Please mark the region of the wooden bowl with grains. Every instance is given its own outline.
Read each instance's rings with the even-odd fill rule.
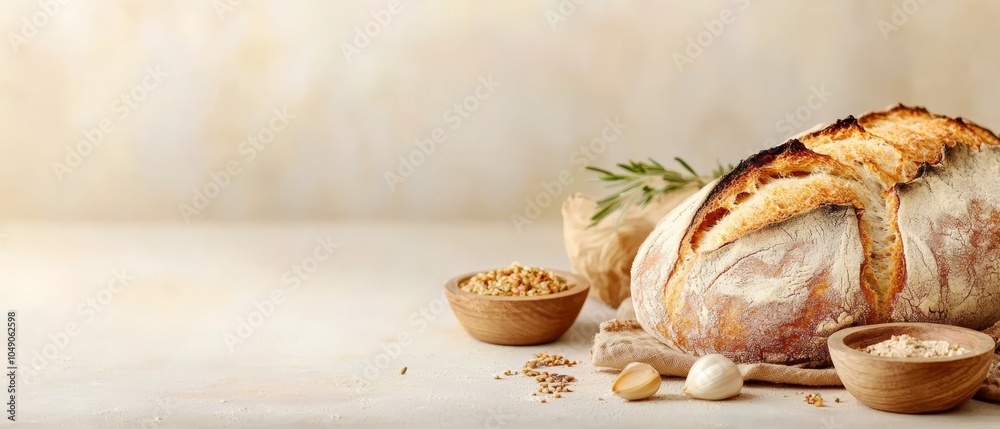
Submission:
[[[837,373],[847,390],[862,403],[874,409],[898,413],[926,413],[951,409],[967,401],[978,391],[985,379],[997,345],[990,336],[974,330],[953,326],[928,323],[888,323],[849,328],[836,332],[828,338],[828,346]]]
[[[506,268],[466,274],[452,278],[446,283],[445,293],[453,312],[460,323],[469,334],[480,341],[501,345],[531,345],[552,342],[562,336],[573,324],[580,312],[588,296],[589,284],[586,279],[568,272],[523,266],[516,263]]]

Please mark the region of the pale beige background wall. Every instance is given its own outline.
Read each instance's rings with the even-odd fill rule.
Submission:
[[[572,173],[572,188],[554,191],[556,201],[576,190],[593,190],[573,155],[601,135],[606,119],[619,118],[628,128],[593,161],[604,166],[630,158],[683,156],[700,168],[741,158],[810,125],[902,101],[999,128],[1000,1],[700,1],[680,2],[572,1],[405,2],[382,29],[371,18],[390,5],[384,1],[210,1],[41,0],[0,4],[0,28],[7,42],[0,51],[0,219],[184,221],[178,206],[195,202],[195,189],[204,189],[213,173],[234,165],[241,171],[191,220],[458,219],[509,219],[563,170]],[[384,177],[438,128],[448,139],[392,191]],[[458,127],[449,107],[475,93],[481,79],[490,77],[501,84]],[[104,122],[108,130],[101,144],[68,172],[67,150]],[[679,71],[674,58],[719,17],[727,18],[718,36],[701,36],[705,46]],[[270,125],[284,129],[252,159],[241,141]],[[345,48],[366,25],[378,35],[345,57]],[[130,107],[115,100],[128,91],[146,98]],[[270,121],[276,108],[295,116],[286,124]],[[558,202],[546,207],[543,217],[558,218]],[[783,117],[796,113],[809,119],[794,126]],[[820,102],[813,91],[833,93]]]

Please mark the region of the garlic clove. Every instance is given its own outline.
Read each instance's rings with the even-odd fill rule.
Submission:
[[[618,396],[628,400],[638,400],[645,399],[653,395],[659,390],[661,383],[661,377],[658,371],[648,364],[639,362],[634,362],[626,366],[621,372],[612,385],[612,392]]]
[[[717,354],[711,354],[702,357],[694,364],[690,370],[683,389],[684,393],[696,399],[715,400],[727,399],[739,394],[743,386],[744,380],[740,370],[734,362],[724,356]]]

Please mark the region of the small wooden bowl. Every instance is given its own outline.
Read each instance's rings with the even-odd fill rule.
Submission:
[[[579,314],[588,296],[589,283],[586,279],[568,272],[556,270],[550,270],[568,282],[572,286],[569,290],[549,295],[517,297],[509,296],[490,296],[471,293],[460,289],[458,285],[480,272],[466,274],[450,279],[445,286],[446,295],[455,316],[469,334],[480,341],[501,345],[530,345],[548,343],[556,340],[570,328]]]
[[[969,400],[983,384],[997,344],[991,337],[978,331],[954,326],[926,323],[889,323],[850,328],[835,332],[828,340],[828,346],[837,374],[849,392],[865,405],[875,409],[898,413],[926,413],[951,409]],[[927,358],[881,357],[857,350],[905,333],[920,340],[941,340],[966,348],[969,352],[960,356]]]

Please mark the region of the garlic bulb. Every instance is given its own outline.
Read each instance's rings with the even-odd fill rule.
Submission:
[[[709,400],[720,400],[730,398],[739,394],[743,385],[744,379],[737,365],[729,359],[719,354],[709,354],[697,360],[690,370],[683,389],[684,393],[694,398]]]
[[[653,367],[646,363],[634,362],[625,367],[614,382],[612,386],[612,390],[614,394],[627,400],[638,400],[645,399],[655,394],[658,390],[661,384],[661,378],[659,373]]]

